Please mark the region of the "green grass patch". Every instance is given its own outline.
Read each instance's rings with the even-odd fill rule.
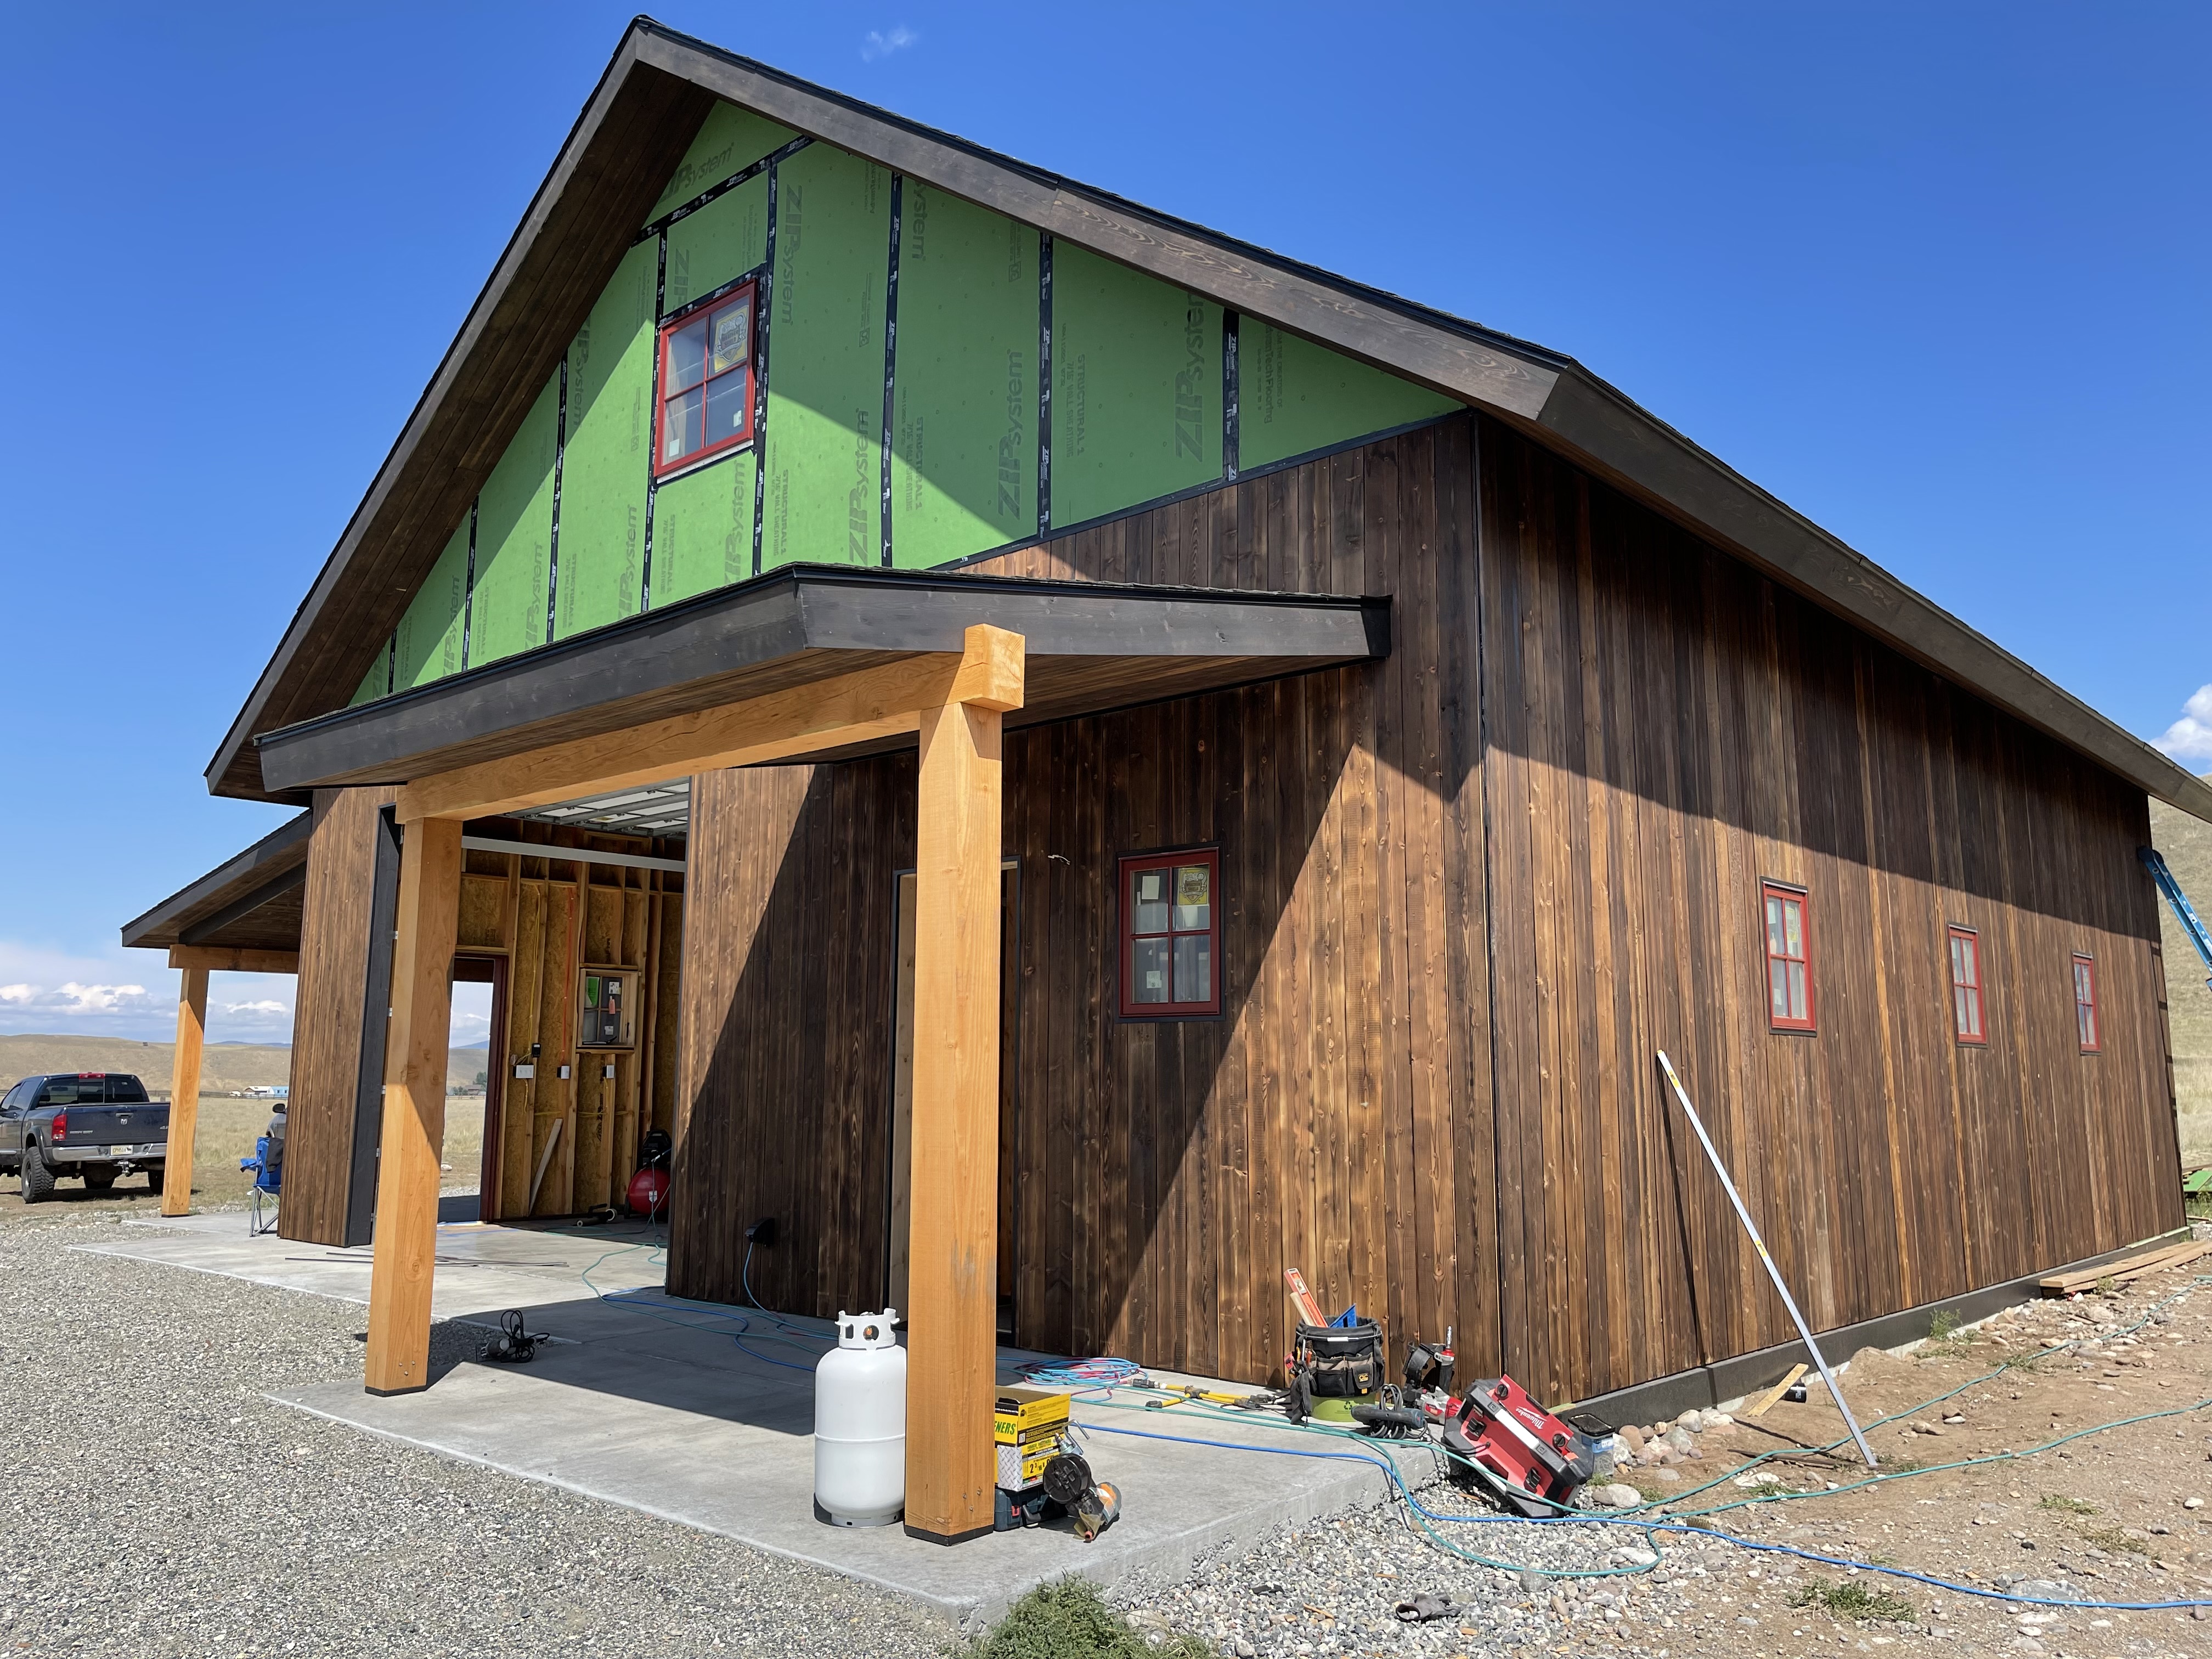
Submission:
[[[1194,1637],[1171,1635],[1162,1647],[1154,1648],[1105,1602],[1097,1586],[1082,1578],[1072,1577],[1038,1587],[1013,1604],[1000,1624],[965,1648],[966,1659],[1208,1659],[1211,1650]]]
[[[1923,1468],[1922,1460],[1910,1455],[1878,1455],[1877,1461],[1881,1473],[1886,1474],[1911,1472]]]
[[[2039,1499],[2038,1507],[2044,1510],[2079,1516],[2091,1516],[2100,1513],[2098,1507],[2075,1498],[2062,1494],[2046,1494]]]
[[[2120,1528],[2109,1525],[2089,1526],[2076,1525],[2073,1529],[2084,1541],[2109,1552],[2148,1553],[2150,1546],[2145,1541],[2130,1537]]]
[[[1790,1598],[1791,1605],[1802,1607],[1817,1607],[1840,1619],[1885,1620],[1893,1622],[1917,1622],[1920,1616],[1917,1610],[1903,1598],[1884,1590],[1871,1589],[1856,1582],[1815,1581],[1794,1592]]]

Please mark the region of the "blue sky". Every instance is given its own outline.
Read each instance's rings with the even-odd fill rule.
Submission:
[[[2207,222],[2212,8],[2194,4],[1708,5],[767,7],[669,3],[662,21],[1046,167],[1569,352],[1678,428],[2128,727],[2212,769],[2212,638],[2204,491],[2212,357],[2212,231]],[[14,13],[0,112],[0,328],[12,395],[0,401],[0,553],[9,639],[0,891],[0,1029],[168,1034],[174,983],[156,957],[117,947],[117,926],[276,823],[285,809],[210,799],[201,770],[416,400],[611,52],[629,13],[617,5],[160,8],[77,4]],[[210,1035],[264,1041],[289,1031],[289,980],[218,976]]]

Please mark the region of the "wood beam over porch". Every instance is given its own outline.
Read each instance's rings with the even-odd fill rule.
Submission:
[[[914,1064],[915,1182],[907,1438],[908,1531],[949,1543],[991,1529],[995,1462],[988,1428],[995,1377],[1000,756],[1004,715],[1024,704],[1027,655],[1022,635],[981,623],[966,629],[962,652],[928,653],[757,697],[410,780],[398,793],[404,840],[366,1382],[376,1393],[426,1387],[452,955],[456,933],[461,822],[725,767],[805,759],[891,733],[917,732],[921,744],[917,893],[917,1042]]]

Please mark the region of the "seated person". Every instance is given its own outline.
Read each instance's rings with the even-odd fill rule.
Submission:
[[[275,1104],[273,1115],[264,1133],[268,1141],[267,1166],[272,1179],[280,1176],[284,1153],[285,1139],[288,1124],[288,1100],[279,1098]]]

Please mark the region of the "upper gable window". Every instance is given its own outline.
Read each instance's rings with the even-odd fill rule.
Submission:
[[[682,313],[663,326],[660,339],[660,398],[655,471],[662,475],[751,440],[753,428],[752,347],[755,287],[748,283],[723,296]]]

